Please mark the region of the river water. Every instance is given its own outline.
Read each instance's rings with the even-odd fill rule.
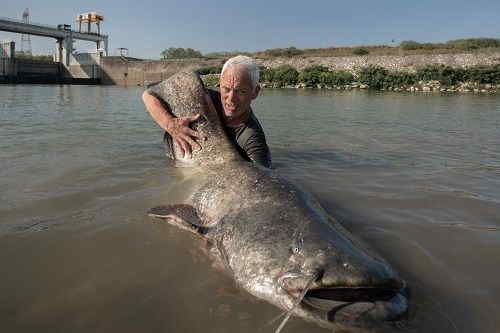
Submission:
[[[162,153],[160,130],[147,115],[140,100],[141,88],[86,86],[1,85],[0,92],[0,330],[4,332],[273,332],[279,324],[279,310],[240,291],[229,278],[216,271],[189,234],[145,216],[148,208],[175,201],[180,182],[176,173]],[[327,210],[346,227],[382,254],[405,277],[412,289],[412,316],[401,332],[499,332],[500,295],[500,95],[454,95],[295,90],[266,90],[254,103],[255,111],[265,129],[277,171],[315,194]],[[283,332],[326,332],[321,328],[294,318],[288,322]]]

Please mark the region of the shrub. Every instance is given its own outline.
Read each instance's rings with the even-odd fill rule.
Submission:
[[[274,79],[274,71],[272,68],[260,67],[260,81],[265,82],[272,82]]]
[[[394,87],[399,87],[404,86],[413,85],[417,82],[416,75],[412,73],[406,72],[389,72],[385,77],[382,84],[383,88]]]
[[[454,48],[464,50],[472,50],[481,48],[496,47],[500,47],[500,39],[488,38],[474,38],[470,39],[466,39],[450,40],[446,44]]]
[[[461,81],[465,81],[466,79],[465,70],[460,68],[453,68],[449,66],[441,65],[429,65],[424,67],[417,70],[416,74],[416,78],[419,80],[429,81],[430,80],[436,80],[440,82],[445,85],[453,85]]]
[[[400,44],[400,48],[404,50],[417,50],[421,48],[421,44],[415,41],[411,40],[406,40],[408,41],[402,41]]]
[[[349,84],[354,80],[353,76],[350,72],[344,71],[336,71],[334,72],[322,72],[320,73],[319,82],[322,84],[330,86],[340,86],[344,85]]]
[[[354,48],[352,53],[355,55],[356,55],[360,56],[369,54],[369,51],[363,48]]]
[[[306,84],[306,86],[311,87],[316,86],[319,82],[320,84],[320,79],[321,73],[323,73],[328,72],[328,68],[324,66],[320,65],[316,65],[305,68],[299,75],[298,80]]]
[[[370,88],[376,89],[380,89],[385,86],[384,82],[387,75],[388,75],[388,71],[384,68],[379,66],[367,66],[369,67],[362,68],[359,73],[359,81],[365,84],[369,85]]]
[[[304,53],[304,51],[300,50],[293,46],[292,46],[288,48],[284,48],[268,49],[266,50],[262,53],[266,56],[277,57],[281,56],[290,57],[300,55]]]
[[[204,67],[200,68],[197,70],[196,71],[199,75],[216,74],[220,74],[222,70],[222,66],[211,66],[207,67]]]
[[[293,67],[289,65],[284,65],[278,67],[274,69],[273,81],[278,83],[281,86],[289,85],[293,85],[297,83],[299,75],[299,72]]]
[[[165,59],[176,59],[195,58],[201,58],[202,56],[201,52],[193,49],[191,48],[179,48],[171,47],[167,49],[166,49],[161,52],[161,56]]]
[[[479,83],[484,84],[500,84],[500,65],[495,65],[493,66],[481,66],[473,67],[466,69],[464,75],[465,81],[470,81]]]

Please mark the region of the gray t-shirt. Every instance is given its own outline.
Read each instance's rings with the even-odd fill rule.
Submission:
[[[231,141],[235,144],[236,148],[242,157],[248,161],[252,161],[267,168],[271,168],[271,154],[266,142],[265,134],[258,120],[252,110],[249,119],[241,125],[235,128],[225,126],[226,132]],[[223,110],[220,93],[217,91],[211,89],[207,89],[208,92],[216,109],[219,114],[222,114]],[[172,140],[169,134],[165,132],[164,138],[166,153],[169,157],[172,157]],[[158,85],[153,85],[146,90],[153,96],[159,97],[156,91]]]

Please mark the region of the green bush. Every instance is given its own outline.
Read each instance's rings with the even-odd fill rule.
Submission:
[[[397,87],[413,85],[417,82],[416,75],[412,73],[406,72],[388,72],[382,83],[383,88],[393,87]]]
[[[473,50],[483,48],[496,47],[500,47],[500,39],[488,38],[474,38],[472,39],[467,39],[449,40],[446,44],[452,47],[457,49],[468,50]]]
[[[344,71],[337,71],[333,72],[321,72],[319,78],[319,82],[322,84],[329,86],[341,86],[349,84],[354,80],[353,76],[350,72]]]
[[[371,89],[380,89],[385,87],[384,81],[389,72],[385,68],[378,66],[367,66],[369,67],[362,68],[359,73],[359,81],[363,83],[368,85]]]
[[[327,67],[320,65],[315,65],[305,68],[299,75],[298,80],[303,83],[304,83],[309,87],[313,87],[320,83],[320,79],[321,73],[329,72]]]
[[[459,68],[453,68],[449,66],[441,65],[429,65],[416,70],[416,78],[423,81],[436,80],[445,85],[453,85],[457,83],[466,81],[466,70]]]
[[[273,82],[274,78],[274,71],[272,68],[260,67],[260,81],[263,82]]]
[[[171,47],[169,48],[164,50],[159,54],[165,59],[176,59],[197,58],[202,58],[202,55],[200,51],[195,50],[191,48],[179,48]]]
[[[369,51],[363,48],[354,48],[352,53],[355,55],[356,55],[360,56],[369,54]]]
[[[292,46],[288,48],[285,48],[268,49],[263,52],[265,56],[277,57],[281,56],[290,57],[300,55],[304,53],[304,51],[300,50],[293,46]]]
[[[404,50],[417,50],[421,48],[421,44],[415,41],[411,40],[406,40],[408,41],[402,41],[400,44],[400,48]]]
[[[197,70],[196,71],[199,75],[216,74],[220,74],[222,70],[222,66],[211,66],[207,67],[204,67],[200,68]]]
[[[293,67],[289,65],[284,65],[278,67],[274,69],[274,72],[273,81],[278,83],[280,86],[293,85],[297,83],[299,75],[299,72]]]
[[[482,66],[472,67],[465,70],[465,81],[469,81],[476,82],[482,84],[500,84],[500,65],[495,65],[491,66]]]

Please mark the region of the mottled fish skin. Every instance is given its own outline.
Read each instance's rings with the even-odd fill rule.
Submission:
[[[178,212],[178,226],[199,234],[213,246],[209,252],[233,277],[237,284],[254,296],[265,300],[285,310],[290,310],[297,301],[297,297],[308,284],[311,288],[310,302],[302,302],[294,309],[293,314],[327,328],[352,327],[375,327],[400,318],[407,310],[407,301],[402,291],[405,284],[385,261],[357,240],[323,209],[314,197],[278,175],[275,171],[259,167],[242,159],[225,134],[220,118],[207,107],[204,88],[198,76],[193,73],[179,73],[162,83],[160,95],[169,105],[176,116],[181,117],[199,115],[204,119],[195,127],[209,139],[200,143],[202,147],[201,151],[194,152],[190,160],[184,159],[199,170],[199,183],[183,204],[152,210],[157,218],[162,210],[166,212],[164,218],[168,219],[167,213]],[[183,215],[182,211],[190,211],[189,206],[194,208],[192,212]],[[190,223],[197,227],[193,228],[185,227]],[[321,297],[332,297],[325,302]],[[311,277],[318,278],[311,284]],[[177,159],[182,159],[177,153]]]
[[[208,108],[206,97],[206,91],[201,80],[197,74],[192,72],[180,72],[170,78],[159,83],[156,93],[169,107],[173,114],[177,117],[191,117],[199,114],[200,118],[191,125],[193,129],[198,131],[206,137],[206,141],[197,140],[203,148],[200,150],[194,150],[191,156],[184,157],[178,146],[174,143],[174,156],[175,160],[183,163],[200,166],[214,165],[223,163],[226,161],[235,160],[242,161],[243,159],[234,148],[233,144],[228,138],[225,132],[219,115]]]

